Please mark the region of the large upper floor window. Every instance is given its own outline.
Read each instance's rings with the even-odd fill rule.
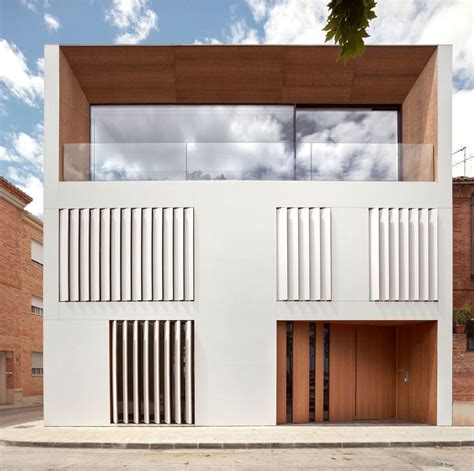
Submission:
[[[110,105],[91,107],[91,143],[80,146],[73,144],[65,144],[65,162],[74,170],[74,161],[80,161],[79,174],[86,173],[89,180],[357,180],[392,181],[403,180],[408,173],[402,170],[407,163],[411,170],[409,180],[417,180],[416,170],[433,164],[433,146],[429,144],[400,144],[399,110],[395,108],[389,109],[364,107],[358,108],[297,107],[290,105]]]
[[[302,109],[296,111],[296,136],[299,150],[297,155],[300,163],[298,167],[302,175],[309,176],[313,180],[398,180],[400,151],[399,147],[398,114],[397,110],[355,109]]]
[[[93,106],[91,110],[91,133],[92,143],[91,168],[94,178],[100,180],[183,180],[187,179],[280,180],[293,178],[293,108],[289,106]]]

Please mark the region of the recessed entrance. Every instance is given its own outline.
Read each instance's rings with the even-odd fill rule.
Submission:
[[[403,421],[436,424],[437,366],[437,325],[436,321],[416,322],[343,322],[278,321],[277,326],[277,423],[307,423],[371,421]]]

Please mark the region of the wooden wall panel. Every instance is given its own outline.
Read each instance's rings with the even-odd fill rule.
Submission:
[[[426,146],[404,146],[402,165],[403,180],[432,180],[432,175],[436,176],[437,148],[437,70],[436,66],[437,56],[434,51],[430,59],[404,100],[402,106],[402,142],[410,144],[425,143],[434,145],[432,150]],[[432,154],[434,158],[434,164],[430,166]]]
[[[435,425],[437,418],[437,325],[435,321],[407,325],[398,327],[398,363],[397,386],[398,391],[397,412],[398,419],[409,421],[427,423]],[[404,382],[402,369],[408,370],[408,383]]]
[[[129,103],[133,104],[164,103],[176,103],[175,58],[174,47],[126,46],[62,46],[61,49],[68,59],[76,74],[78,80],[91,104],[110,104]]]
[[[277,395],[277,424],[283,424],[287,422],[287,409],[286,405],[287,397],[286,376],[287,336],[287,321],[279,321],[277,324]]]
[[[355,420],[396,418],[396,396],[395,392],[396,368],[396,332],[394,327],[378,326],[355,326],[356,340],[356,371],[355,414]]]
[[[323,411],[324,403],[324,322],[316,322],[315,341],[315,423],[322,423],[324,419],[324,409]]]
[[[71,65],[90,103],[95,104],[110,103],[237,103],[260,104],[264,103],[329,104],[401,104],[435,50],[434,46],[406,46],[386,47],[368,46],[362,58],[345,64],[336,61],[339,48],[328,46],[239,46],[61,46],[62,51]]]
[[[293,399],[292,403],[293,411],[293,423],[307,423],[309,420],[309,333],[309,322],[303,321],[293,322]]]
[[[355,364],[356,358],[355,329],[355,325],[332,323],[330,326],[330,344],[329,361],[329,422],[344,422],[353,420],[355,413]]]
[[[79,147],[77,146],[72,146],[67,149],[68,155],[68,162],[66,166],[63,165],[64,159],[64,144],[77,144],[90,142],[90,110],[89,102],[76,76],[64,54],[60,50],[60,118],[59,141],[60,147],[59,172],[60,180],[89,180],[89,165],[90,163],[88,146]]]

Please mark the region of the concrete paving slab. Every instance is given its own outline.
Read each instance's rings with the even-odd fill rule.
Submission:
[[[28,423],[29,427],[10,426],[0,430],[0,443],[9,446],[22,446],[88,448],[172,449],[244,449],[263,448],[280,449],[303,448],[332,448],[391,447],[474,446],[474,427],[398,426],[345,426],[309,425],[301,426],[221,427],[159,426],[66,427],[45,427],[42,421]]]

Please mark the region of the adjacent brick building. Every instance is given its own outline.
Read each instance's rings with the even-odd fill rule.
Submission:
[[[453,180],[453,302],[454,308],[458,308],[467,303],[474,309],[474,262],[473,258],[474,230],[474,178],[458,177]],[[453,419],[454,423],[460,425],[474,424],[474,351],[468,350],[467,334],[454,334],[453,339],[453,393],[454,409]]]
[[[23,208],[33,199],[0,176],[0,403],[7,404],[42,402],[43,386],[43,367],[42,363],[43,341],[43,308],[42,304],[43,290],[42,282],[43,278],[42,252],[43,236],[43,223]]]

